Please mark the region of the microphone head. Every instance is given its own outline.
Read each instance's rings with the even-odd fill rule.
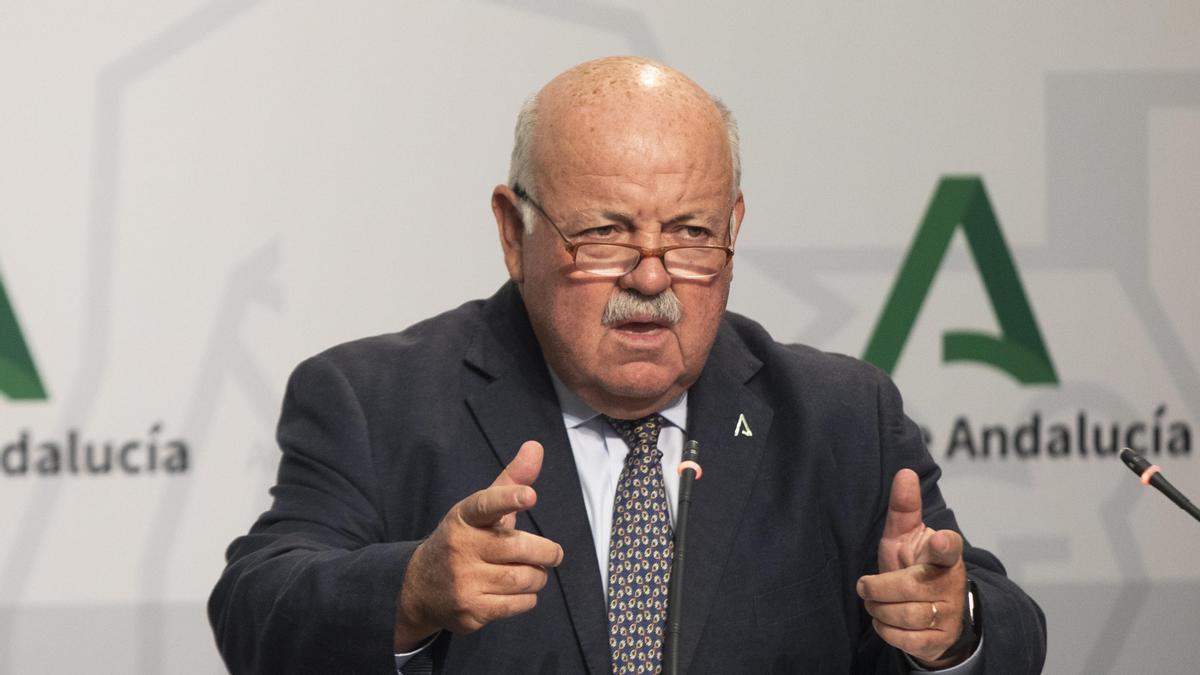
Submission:
[[[1124,464],[1129,467],[1131,471],[1140,476],[1151,466],[1150,462],[1136,452],[1129,448],[1123,448],[1119,455]]]
[[[698,462],[699,446],[698,441],[693,439],[686,442],[682,455],[681,460],[686,461]]]

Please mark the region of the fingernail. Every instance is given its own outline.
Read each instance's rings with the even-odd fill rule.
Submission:
[[[860,579],[856,585],[856,591],[859,596],[862,597],[864,592],[864,582]]]

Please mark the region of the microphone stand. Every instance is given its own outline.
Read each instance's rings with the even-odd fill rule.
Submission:
[[[698,463],[698,442],[690,439],[685,445],[678,469],[680,477],[678,501],[678,510],[673,540],[674,546],[668,593],[667,620],[667,631],[664,644],[664,672],[670,675],[678,675],[679,641],[681,627],[683,584],[686,550],[686,531],[694,483],[701,478],[702,469]]]

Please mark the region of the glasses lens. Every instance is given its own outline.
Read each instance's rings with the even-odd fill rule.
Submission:
[[[663,258],[665,267],[670,275],[682,278],[702,278],[714,276],[724,268],[727,260],[727,256],[724,250],[719,248],[695,247],[685,247],[671,250],[665,253]]]
[[[576,266],[579,270],[592,274],[602,276],[622,276],[630,272],[636,265],[640,254],[637,250],[625,247],[605,244],[582,244],[577,247],[575,260]]]

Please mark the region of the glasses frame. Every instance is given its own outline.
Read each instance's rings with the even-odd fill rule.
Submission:
[[[620,274],[609,274],[583,269],[579,271],[602,278],[619,278],[635,271],[645,257],[659,258],[668,274],[673,278],[686,279],[711,279],[725,270],[734,254],[734,249],[729,245],[674,245],[652,248],[642,247],[635,244],[619,242],[573,241],[568,238],[540,204],[535,200],[518,184],[514,184],[511,188],[517,197],[531,204],[553,228],[561,239],[565,249],[572,258],[573,264],[579,269],[577,261],[578,248],[585,245],[604,245],[621,247],[637,251],[639,255],[630,271]],[[666,267],[665,254],[677,249],[706,249],[721,250],[726,254],[724,263],[719,270],[711,274],[699,276],[682,276],[673,273]],[[726,221],[730,226],[727,232],[727,239],[732,245],[732,220],[733,214],[732,209]]]

